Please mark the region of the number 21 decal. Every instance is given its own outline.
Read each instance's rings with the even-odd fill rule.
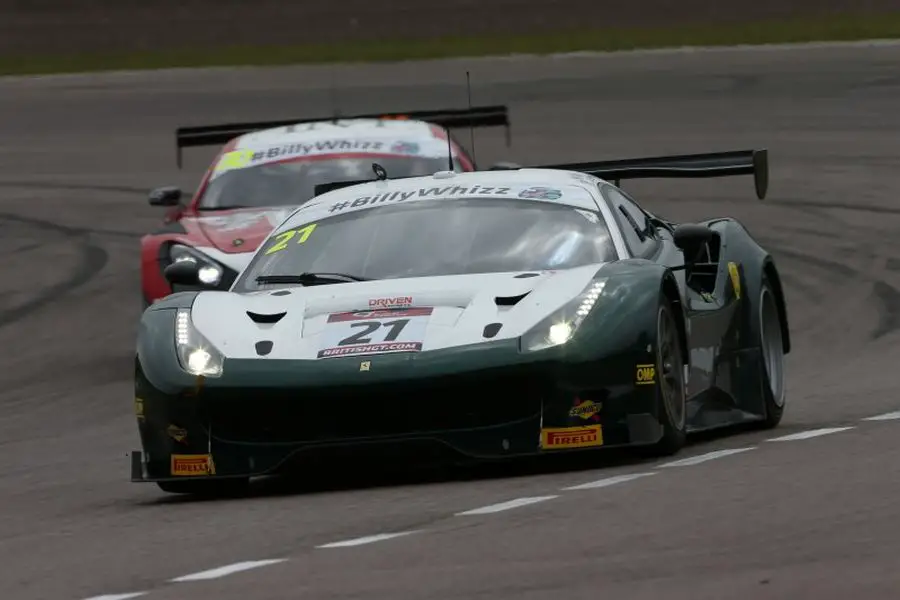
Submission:
[[[364,344],[372,343],[371,335],[383,327],[390,329],[380,342],[391,342],[395,341],[408,323],[410,319],[402,319],[398,320],[385,322],[377,321],[369,321],[350,324],[350,328],[362,329],[338,342],[338,346],[342,346]]]
[[[318,224],[315,223],[299,229],[290,230],[275,235],[276,243],[264,252],[266,256],[282,250],[286,248],[289,241],[299,234],[296,241],[297,245],[305,243]]]

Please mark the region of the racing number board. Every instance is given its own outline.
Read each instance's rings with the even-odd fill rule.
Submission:
[[[415,352],[421,350],[428,322],[433,310],[431,307],[412,308],[334,313],[329,315],[327,320],[321,348],[318,352],[317,358],[327,358],[400,352]]]

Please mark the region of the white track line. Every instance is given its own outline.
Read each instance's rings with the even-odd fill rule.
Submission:
[[[95,596],[85,599],[86,600],[127,600],[141,596],[146,594],[149,592],[143,591],[137,592],[118,594]]]
[[[363,545],[377,542],[417,533],[416,531],[404,531],[406,532],[387,533],[368,536],[316,546],[316,548],[328,548],[349,547]]]
[[[288,559],[267,559],[269,560],[248,561],[236,563],[213,569],[183,576],[170,580],[170,582],[185,582],[207,580],[219,578],[239,572],[283,562]]]
[[[692,466],[705,462],[755,449],[755,447],[746,447],[744,448],[730,449],[715,451],[700,455],[658,465],[662,468]]]
[[[540,502],[557,498],[557,494],[550,496],[528,497],[519,498],[505,502],[474,509],[467,511],[456,513],[456,516],[478,515],[495,513],[516,508],[533,504]]]
[[[876,421],[893,420],[900,419],[900,411],[891,412],[883,414],[862,419],[864,421]]]
[[[806,431],[769,439],[767,441],[773,442],[784,441],[792,441],[803,440],[830,434],[853,429],[853,427],[838,427],[834,428],[825,428]]]
[[[610,486],[635,480],[646,476],[655,475],[655,472],[647,472],[645,473],[640,473],[623,475],[610,477],[586,483],[563,488],[562,491],[571,491],[593,489],[601,488]]]

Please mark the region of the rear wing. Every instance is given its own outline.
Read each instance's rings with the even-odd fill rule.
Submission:
[[[266,129],[309,123],[354,119],[415,120],[428,122],[445,128],[462,127],[480,127],[505,126],[507,146],[511,141],[510,126],[507,107],[502,105],[472,107],[467,109],[452,109],[421,111],[414,111],[399,113],[376,113],[360,115],[343,115],[330,117],[290,119],[285,120],[238,123],[188,127],[181,127],[176,130],[176,151],[178,168],[182,167],[182,149],[188,147],[221,145],[240,135]]]
[[[555,165],[542,165],[537,168],[565,170],[581,172],[614,182],[617,186],[620,180],[627,179],[662,178],[702,178],[753,175],[758,199],[763,200],[767,193],[769,180],[768,153],[766,149],[738,151],[631,159]]]

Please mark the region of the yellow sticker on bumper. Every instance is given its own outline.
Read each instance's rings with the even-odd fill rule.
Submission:
[[[597,426],[558,428],[546,428],[541,430],[541,447],[547,450],[601,446],[603,442],[601,426]]]

